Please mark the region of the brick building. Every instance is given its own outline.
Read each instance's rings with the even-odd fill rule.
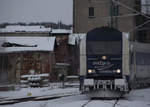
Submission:
[[[19,83],[22,75],[30,75],[32,70],[33,72],[34,70],[34,74],[48,74],[48,75],[52,72],[53,66],[55,62],[54,55],[54,51],[55,37],[13,37],[0,37],[1,42],[0,43],[1,47],[0,48],[0,59],[1,57],[0,64],[0,84],[2,81],[2,83],[6,82],[7,83]],[[49,75],[49,79],[51,79],[50,77]]]
[[[64,74],[67,75],[72,74],[73,70],[72,67],[73,63],[72,65],[72,60],[70,52],[70,46],[68,44],[68,37],[72,32],[72,30],[58,29],[53,29],[51,33],[50,32],[50,37],[56,37],[56,44],[54,54],[55,52],[55,67],[54,65],[56,75],[60,74]]]
[[[58,80],[58,76],[60,73],[68,75],[68,71],[71,72],[70,67],[71,67],[69,53],[68,37],[71,32],[71,30],[59,29],[54,29],[46,28],[42,26],[10,26],[3,29],[0,29],[0,58],[2,59],[0,62],[0,83],[3,82],[16,83],[20,82],[20,79],[22,75],[26,75],[31,73],[29,72],[34,70],[34,71],[39,74],[44,73],[49,74],[49,79],[50,81],[54,81]]]

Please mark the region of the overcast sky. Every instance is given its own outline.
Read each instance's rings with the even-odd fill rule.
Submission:
[[[33,22],[58,22],[58,20],[62,20],[63,23],[68,24],[72,24],[72,13],[73,1],[71,0],[0,0],[0,23],[7,22],[12,22],[10,23],[19,22],[28,22],[26,23]]]

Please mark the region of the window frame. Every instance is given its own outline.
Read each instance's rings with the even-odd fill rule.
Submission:
[[[88,10],[88,14],[89,18],[94,18],[95,16],[95,8],[93,7],[89,7]]]

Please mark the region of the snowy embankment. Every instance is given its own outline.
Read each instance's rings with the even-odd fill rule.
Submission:
[[[18,103],[10,105],[0,105],[0,107],[28,107],[26,106],[31,107],[80,107],[84,104],[89,101],[89,100],[86,95],[78,95],[74,96],[64,97],[60,98],[51,100],[41,101],[31,101]],[[117,107],[150,107],[150,88],[146,88],[148,89],[144,89],[134,90],[129,93],[131,94],[126,95],[126,97],[118,101],[118,103],[114,106]],[[48,92],[48,88],[44,88],[40,89],[38,88],[34,88],[36,89],[31,89],[32,91],[34,90],[33,95],[38,95],[42,93],[48,94],[53,93],[58,93],[62,92],[63,93],[67,91],[78,91],[78,88],[71,88],[59,89],[49,90]],[[113,107],[114,104],[116,100],[92,100],[92,101],[88,103],[85,107]],[[23,89],[22,92],[25,92],[25,89]],[[4,94],[5,93],[0,93],[0,95]],[[23,93],[24,95],[26,94],[24,93]],[[9,91],[8,93],[10,93]],[[19,92],[18,93],[19,95]]]
[[[78,88],[66,88],[68,89],[64,88],[65,89],[61,88],[58,88],[47,87],[43,88],[23,88],[19,90],[13,91],[0,91],[0,100],[8,99],[12,99],[23,98],[32,96],[33,97],[47,96],[50,95],[59,94],[73,92],[71,93],[79,92]],[[28,95],[30,92],[31,94],[30,96]]]

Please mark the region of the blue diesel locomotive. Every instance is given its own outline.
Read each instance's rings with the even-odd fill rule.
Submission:
[[[126,39],[126,34],[124,34],[116,29],[107,27],[104,27],[100,28],[96,28],[88,32],[85,38],[82,39],[80,43],[80,76],[82,77],[83,81],[80,85],[83,92],[87,93],[88,96],[93,98],[94,97],[109,98],[120,97],[124,94],[129,92],[129,48],[128,39]]]

